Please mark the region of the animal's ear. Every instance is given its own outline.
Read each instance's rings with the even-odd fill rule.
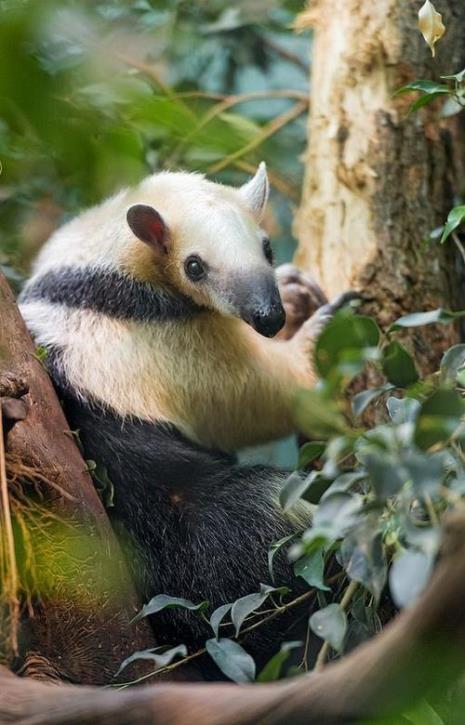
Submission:
[[[267,202],[269,191],[269,185],[265,162],[261,162],[258,167],[257,171],[252,179],[251,179],[239,189],[239,193],[243,198],[249,208],[257,219],[260,220]]]
[[[167,253],[168,249],[168,229],[161,215],[152,207],[147,205],[138,204],[130,207],[127,213],[127,221],[129,226],[136,237],[150,246],[158,252]]]

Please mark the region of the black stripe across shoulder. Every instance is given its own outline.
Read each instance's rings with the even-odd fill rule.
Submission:
[[[83,268],[64,267],[49,271],[28,284],[21,295],[20,302],[43,300],[55,304],[62,304],[72,308],[96,311],[117,319],[136,320],[145,322],[174,319],[189,317],[202,310],[194,301],[179,293],[172,293],[114,270],[92,267]]]

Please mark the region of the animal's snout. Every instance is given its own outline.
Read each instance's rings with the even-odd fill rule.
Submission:
[[[241,318],[261,335],[268,337],[273,337],[281,330],[285,323],[286,317],[285,311],[282,303],[278,286],[274,276],[271,270],[254,272],[235,280],[232,286],[232,297],[237,316]]]
[[[252,312],[251,315],[250,323],[257,332],[266,337],[273,337],[281,330],[285,323],[285,312],[281,302],[280,302],[267,309],[262,308]]]

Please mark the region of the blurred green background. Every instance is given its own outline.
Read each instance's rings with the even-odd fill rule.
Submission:
[[[309,76],[309,36],[297,36],[290,27],[303,0],[244,0],[231,4],[223,0],[64,0],[0,0],[0,262],[11,277],[26,272],[32,257],[54,227],[79,210],[156,170],[181,168],[201,171],[224,183],[242,184],[262,158],[268,162],[272,184],[272,199],[266,224],[273,237],[278,262],[290,259],[294,246],[291,231],[292,209],[298,202],[302,169],[300,158],[304,147]]]

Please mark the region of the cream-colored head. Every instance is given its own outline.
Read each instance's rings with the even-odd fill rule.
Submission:
[[[198,304],[223,314],[242,318],[262,334],[272,336],[284,325],[284,314],[273,270],[270,243],[260,226],[260,222],[268,196],[268,183],[265,164],[261,163],[253,179],[238,189],[207,181],[201,174],[163,172],[148,177],[135,188],[122,191],[98,206],[84,212],[57,231],[43,248],[36,261],[34,271],[36,275],[65,266],[76,268],[99,267],[122,271],[138,279],[180,292]]]
[[[224,314],[242,318],[262,334],[272,336],[284,325],[284,314],[272,266],[272,255],[269,240],[259,225],[268,196],[268,183],[265,164],[261,163],[253,179],[239,189],[223,186],[206,180],[198,175],[164,173],[147,179],[131,194],[134,202],[127,209],[127,223],[134,236],[126,252],[124,261],[138,277],[167,284],[202,305]]]

